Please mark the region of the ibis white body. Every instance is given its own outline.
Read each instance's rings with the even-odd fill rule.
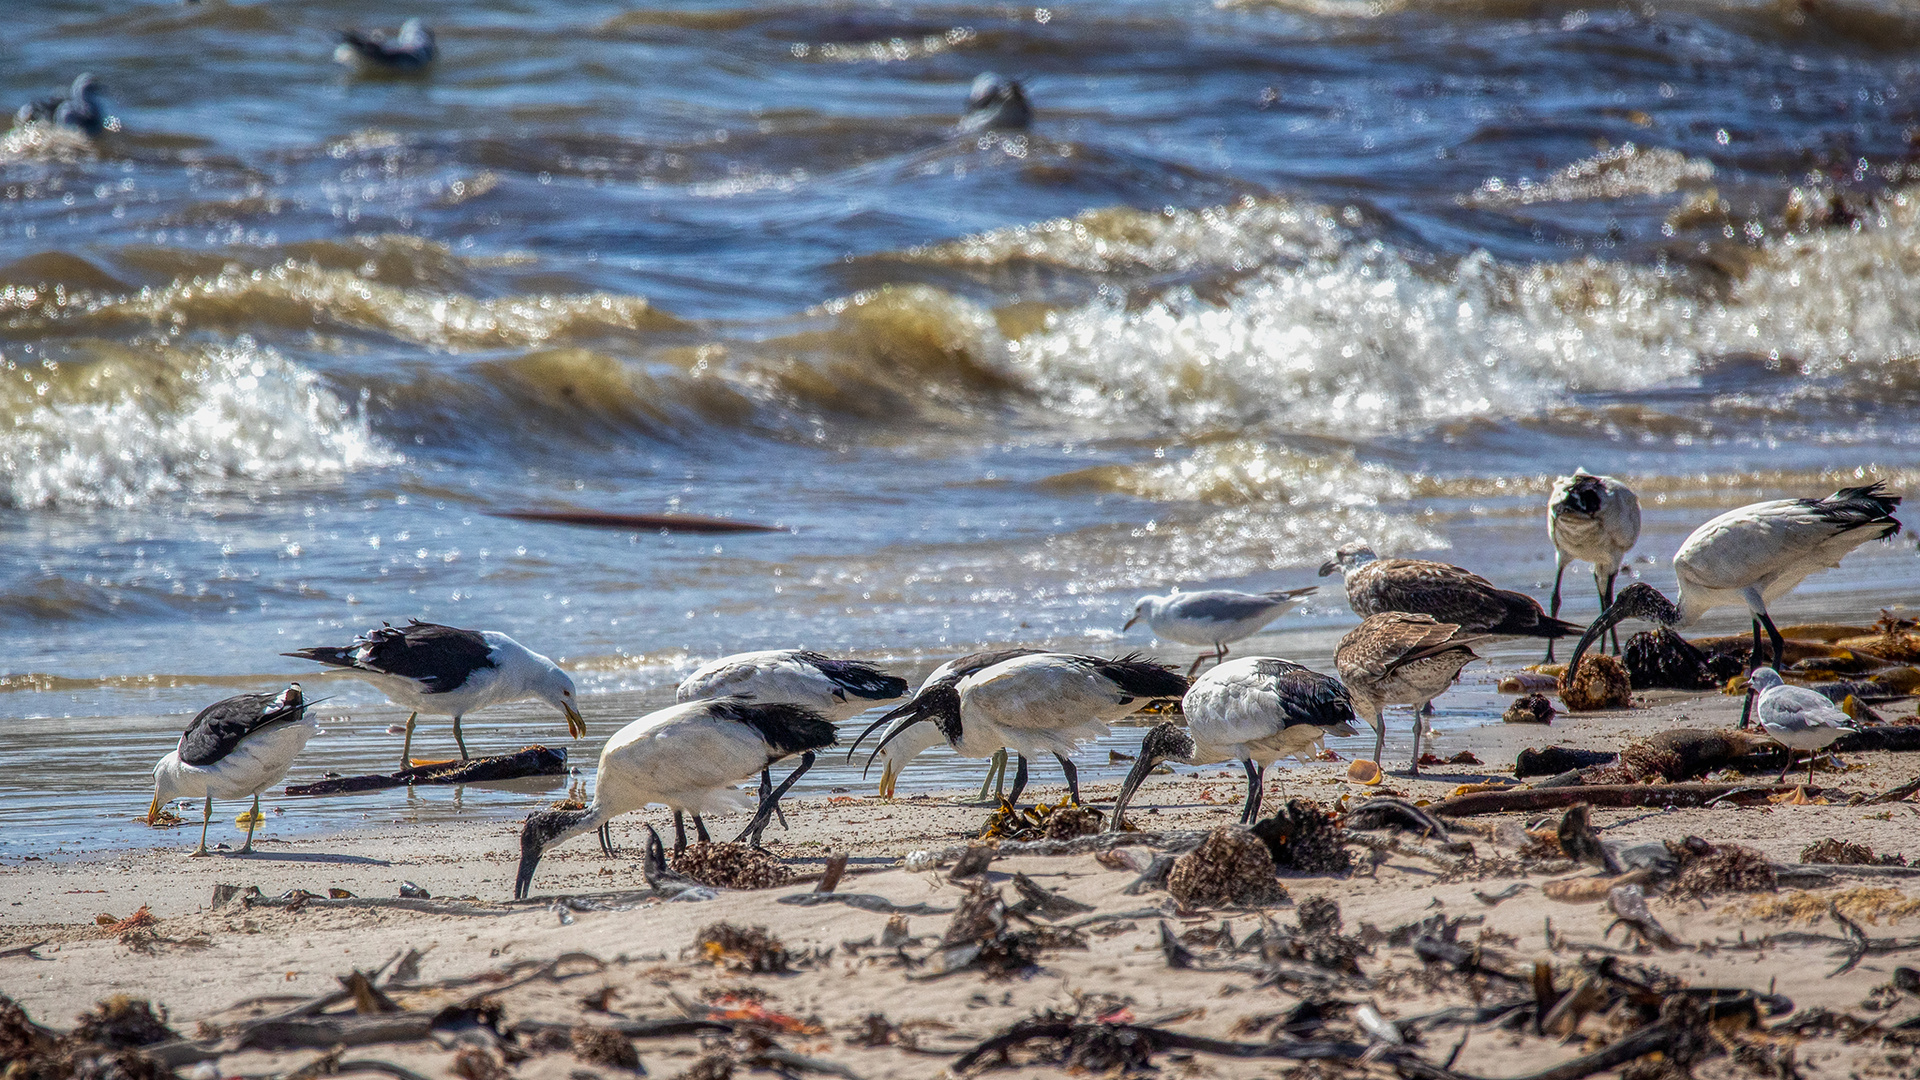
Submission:
[[[676,689],[676,701],[683,702],[729,696],[764,702],[783,702],[810,707],[838,724],[884,701],[904,696],[908,684],[858,661],[836,660],[805,650],[770,650],[730,655],[701,666],[683,680]]]

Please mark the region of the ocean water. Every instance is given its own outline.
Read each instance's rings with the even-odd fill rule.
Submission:
[[[729,651],[799,645],[871,658],[913,674],[985,643],[1153,649],[1118,629],[1136,594],[1170,585],[1301,586],[1333,545],[1363,537],[1387,553],[1436,553],[1543,597],[1553,569],[1541,517],[1550,478],[1578,466],[1630,478],[1648,506],[1640,575],[1664,586],[1672,547],[1698,521],[1752,498],[1819,494],[1872,475],[1909,490],[1920,469],[1919,17],[1885,0],[1584,5],[1536,0],[1115,0],[1041,7],[958,3],[442,3],[427,11],[441,59],[422,79],[358,78],[330,60],[335,30],[405,15],[369,2],[64,2],[13,12],[0,84],[8,108],[94,72],[116,124],[96,142],[17,130],[0,137],[0,741],[0,852],[154,839],[127,819],[145,807],[146,773],[191,714],[215,698],[300,677],[333,717],[294,775],[382,767],[398,748],[380,696],[277,655],[410,617],[505,630],[576,671],[593,733],[570,749],[588,772],[601,737],[663,699],[694,664]],[[285,802],[273,829],[346,828],[363,815],[520,815],[541,793],[472,790]],[[1914,548],[1903,537],[1808,583],[1782,610],[1873,614],[1915,600]],[[777,533],[717,536],[595,530],[493,517],[520,509],[714,514],[778,527]],[[959,132],[967,84],[986,69],[1025,80],[1037,117],[1028,132]],[[1332,592],[1248,645],[1323,665],[1351,616]],[[560,718],[524,706],[470,719],[479,750],[561,739]],[[1442,701],[1441,729],[1462,730],[1499,712],[1491,669]],[[822,764],[808,790],[865,789],[856,766]],[[936,754],[904,786],[966,783]],[[1579,571],[1568,576],[1571,617],[1595,604]]]

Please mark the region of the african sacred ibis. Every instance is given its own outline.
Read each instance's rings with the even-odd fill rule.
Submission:
[[[945,741],[945,736],[937,726],[915,724],[903,714],[909,710],[896,709],[889,716],[897,717],[898,735],[890,740],[884,739],[879,754],[884,769],[879,784],[879,794],[884,798],[893,798],[898,776],[911,761],[921,753]],[[937,685],[956,683],[959,678],[1014,657],[1039,654],[1042,650],[1023,648],[1011,648],[972,653],[941,663],[925,679],[914,697]],[[997,780],[1004,777],[1007,750],[1003,747],[994,754],[978,797],[984,800],[997,786]]]
[[[1257,820],[1262,800],[1265,768],[1282,757],[1305,754],[1326,735],[1353,736],[1355,713],[1348,691],[1339,680],[1280,658],[1242,657],[1216,666],[1194,682],[1182,701],[1187,728],[1166,722],[1148,731],[1132,770],[1122,784],[1109,821],[1109,831],[1122,830],[1124,810],[1137,789],[1162,761],[1177,761],[1195,766],[1237,759],[1247,771],[1248,789],[1240,821],[1247,825]]]
[[[530,651],[502,632],[463,629],[413,620],[405,628],[384,624],[343,647],[314,647],[281,654],[338,667],[375,685],[394,703],[410,709],[401,762],[402,771],[410,767],[410,746],[419,713],[452,716],[454,736],[463,761],[469,757],[460,727],[464,714],[483,708],[530,698],[541,699],[563,712],[572,738],[586,734],[586,725],[575,703],[575,686],[570,676],[545,656]]]
[[[1017,800],[1026,783],[1026,757],[1041,752],[1052,754],[1064,769],[1071,798],[1078,802],[1077,771],[1068,757],[1079,742],[1108,733],[1108,722],[1138,711],[1154,701],[1182,696],[1189,687],[1185,678],[1164,665],[1131,656],[1113,659],[1062,653],[1040,653],[1014,657],[928,688],[910,702],[872,724],[860,739],[884,723],[898,720],[874,754],[919,723],[936,725],[956,754],[983,759],[1004,746],[1022,755],[1010,799]]]
[[[1613,602],[1616,577],[1639,536],[1642,519],[1637,496],[1626,484],[1610,476],[1590,474],[1579,468],[1572,475],[1557,478],[1548,504],[1548,532],[1556,552],[1556,575],[1548,614],[1556,618],[1561,605],[1562,577],[1569,561],[1590,562],[1603,611]],[[1554,641],[1548,640],[1546,662],[1554,659]],[[1617,631],[1614,636],[1614,652],[1619,653]]]
[[[1629,585],[1585,631],[1569,663],[1566,679],[1571,681],[1581,657],[1594,639],[1627,618],[1643,619],[1678,629],[1689,627],[1712,608],[1744,603],[1751,614],[1752,638],[1750,666],[1760,666],[1762,627],[1770,638],[1774,666],[1781,665],[1785,641],[1768,614],[1768,604],[1788,592],[1816,570],[1837,566],[1844,556],[1869,541],[1897,534],[1902,524],[1891,515],[1902,499],[1886,493],[1882,481],[1842,490],[1822,499],[1781,499],[1750,504],[1722,514],[1695,529],[1671,560],[1679,588],[1677,604],[1644,582]]]
[[[815,710],[785,702],[763,703],[730,697],[674,704],[632,722],[611,736],[601,753],[592,801],[582,810],[547,810],[529,815],[523,826],[515,898],[524,898],[544,850],[588,831],[600,830],[603,850],[609,845],[604,827],[613,817],[659,802],[674,811],[677,853],[687,847],[682,815],[690,811],[705,840],[702,815],[744,808],[752,802],[738,785],[781,758],[801,754],[801,765],[760,807],[740,837],[762,830],[779,797],[810,767],[818,750],[835,744],[835,726]]]

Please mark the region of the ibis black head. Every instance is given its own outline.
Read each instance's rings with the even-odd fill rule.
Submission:
[[[1666,626],[1673,626],[1680,621],[1680,610],[1663,595],[1645,582],[1636,582],[1620,592],[1613,603],[1586,629],[1576,646],[1569,663],[1565,678],[1570,682],[1577,671],[1579,662],[1590,644],[1602,634],[1624,620],[1631,618],[1650,621]]]
[[[1168,721],[1151,728],[1143,739],[1139,754],[1132,768],[1120,787],[1109,821],[1109,832],[1122,830],[1124,810],[1137,790],[1150,774],[1163,762],[1170,761],[1191,762],[1196,750],[1194,740],[1186,729]]]
[[[521,836],[521,857],[516,877],[514,899],[524,899],[528,895],[535,870],[546,848],[584,830],[583,823],[589,820],[592,810],[559,810],[536,812],[525,819]]]
[[[910,704],[888,715],[898,717],[901,721],[879,741],[867,762],[868,768],[886,745],[914,724],[928,722],[935,724],[950,743],[957,744],[961,738],[961,701],[956,682],[944,681],[923,689]]]

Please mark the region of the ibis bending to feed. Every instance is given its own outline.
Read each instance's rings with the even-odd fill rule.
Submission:
[[[884,765],[878,791],[883,798],[894,797],[898,776],[910,762],[922,752],[945,741],[945,736],[936,725],[917,725],[903,718],[898,725],[902,728],[897,737],[884,741],[878,756]],[[915,696],[937,685],[951,685],[964,676],[1017,656],[1035,655],[1043,651],[1024,647],[967,654],[941,664],[928,674]],[[997,786],[997,779],[1003,779],[1007,753],[1003,747],[994,754],[978,797],[984,800]],[[903,710],[895,710],[894,715],[899,716]]]
[[[1142,596],[1122,628],[1123,632],[1143,620],[1159,639],[1212,648],[1216,651],[1197,657],[1187,674],[1190,679],[1209,655],[1218,663],[1225,660],[1228,643],[1246,638],[1297,607],[1305,596],[1317,591],[1317,586],[1255,594],[1226,590],[1214,590]]]
[[[1813,762],[1819,751],[1855,730],[1849,717],[1825,696],[1811,689],[1788,685],[1773,668],[1764,666],[1752,671],[1748,694],[1753,697],[1752,712],[1768,735],[1786,750],[1786,760],[1779,779],[1784,782],[1795,751],[1808,750],[1808,784],[1813,782]]]
[[[382,30],[367,31],[348,30],[340,32],[341,42],[335,49],[335,61],[369,72],[383,72],[409,74],[421,72],[436,59],[437,50],[433,33],[419,18],[409,18],[402,24],[397,34],[389,39]]]
[[[1760,666],[1762,627],[1769,637],[1775,667],[1783,662],[1784,640],[1768,614],[1768,604],[1788,592],[1816,570],[1837,566],[1844,556],[1869,541],[1897,534],[1902,524],[1891,515],[1902,499],[1886,493],[1882,481],[1842,490],[1822,499],[1782,499],[1750,504],[1718,516],[1693,531],[1671,560],[1679,588],[1677,604],[1644,582],[1627,586],[1589,627],[1576,646],[1566,676],[1569,681],[1591,641],[1629,617],[1651,621],[1679,630],[1689,626],[1714,607],[1744,603],[1751,614],[1752,636],[1750,667]]]
[[[419,713],[452,716],[454,736],[463,760],[468,758],[460,724],[465,714],[482,708],[530,698],[541,699],[564,713],[571,737],[585,735],[586,725],[576,705],[573,679],[545,656],[532,652],[501,632],[469,630],[411,620],[405,628],[384,624],[344,647],[315,647],[282,654],[338,667],[376,685],[393,703],[412,710],[406,724],[401,769],[410,767],[410,746]]]
[[[1155,701],[1183,696],[1188,688],[1187,680],[1169,667],[1133,656],[1111,659],[1063,653],[1040,653],[1017,656],[926,688],[911,702],[882,717],[862,733],[857,743],[885,722],[897,721],[876,749],[875,755],[918,723],[929,723],[938,728],[956,754],[983,759],[1003,747],[1022,755],[1009,799],[1017,800],[1027,781],[1026,757],[1043,752],[1052,754],[1063,768],[1071,798],[1078,803],[1077,771],[1068,757],[1079,742],[1106,734],[1110,721],[1136,712]]]
[[[1579,633],[1580,627],[1548,615],[1534,599],[1520,592],[1500,589],[1484,578],[1462,568],[1437,561],[1408,559],[1379,559],[1367,545],[1355,543],[1343,546],[1318,571],[1322,577],[1338,572],[1344,574],[1346,594],[1353,611],[1363,619],[1386,612],[1425,614],[1472,634],[1486,636],[1555,638]]]
[[[239,853],[250,853],[259,816],[259,793],[285,777],[294,759],[318,730],[317,722],[306,717],[307,704],[297,682],[278,694],[247,694],[224,699],[203,709],[184,730],[177,747],[158,762],[153,771],[155,787],[147,821],[154,823],[163,805],[176,798],[204,797],[203,829],[195,857],[207,856],[206,838],[214,799],[252,798],[245,843]]]
[[[1283,659],[1262,657],[1244,657],[1218,665],[1193,683],[1182,701],[1187,729],[1166,722],[1148,731],[1132,770],[1121,785],[1109,823],[1109,831],[1121,830],[1125,807],[1146,778],[1163,760],[1198,765],[1238,759],[1247,772],[1248,790],[1240,821],[1250,825],[1259,817],[1266,767],[1280,758],[1305,753],[1328,734],[1352,736],[1355,714],[1349,693],[1339,680]]]
[[[1357,710],[1376,730],[1375,763],[1379,763],[1384,750],[1384,708],[1392,704],[1415,705],[1414,741],[1411,773],[1417,777],[1420,760],[1420,735],[1425,722],[1421,714],[1431,701],[1451,685],[1463,667],[1478,657],[1470,647],[1485,637],[1467,634],[1462,626],[1437,621],[1431,615],[1389,612],[1369,616],[1340,641],[1334,662]]]
[[[780,796],[811,766],[817,751],[835,744],[835,725],[813,709],[785,702],[763,703],[730,697],[675,704],[630,723],[609,738],[600,756],[592,801],[585,809],[541,811],[525,818],[514,897],[524,899],[543,851],[581,833],[598,830],[604,851],[610,847],[605,825],[615,817],[657,802],[673,810],[677,853],[687,847],[682,813],[691,812],[704,841],[702,815],[744,808],[751,801],[737,785],[791,754],[801,754],[802,764],[760,806],[741,837],[762,831]]]
[[[830,658],[818,652],[793,649],[760,651],[730,655],[701,666],[681,682],[675,691],[678,703],[733,695],[757,702],[784,702],[811,708],[836,723],[847,720],[877,703],[906,695],[908,683],[862,661]],[[773,788],[769,772],[761,771],[761,794],[764,799]]]
[[[1561,605],[1562,577],[1569,561],[1585,561],[1591,564],[1602,611],[1612,604],[1616,579],[1625,559],[1637,541],[1642,520],[1636,493],[1617,479],[1576,469],[1573,475],[1557,478],[1548,505],[1548,533],[1556,551],[1556,575],[1548,614],[1556,618]],[[1553,662],[1554,643],[1548,639],[1546,662]],[[1613,640],[1616,654],[1621,650],[1616,629]]]

